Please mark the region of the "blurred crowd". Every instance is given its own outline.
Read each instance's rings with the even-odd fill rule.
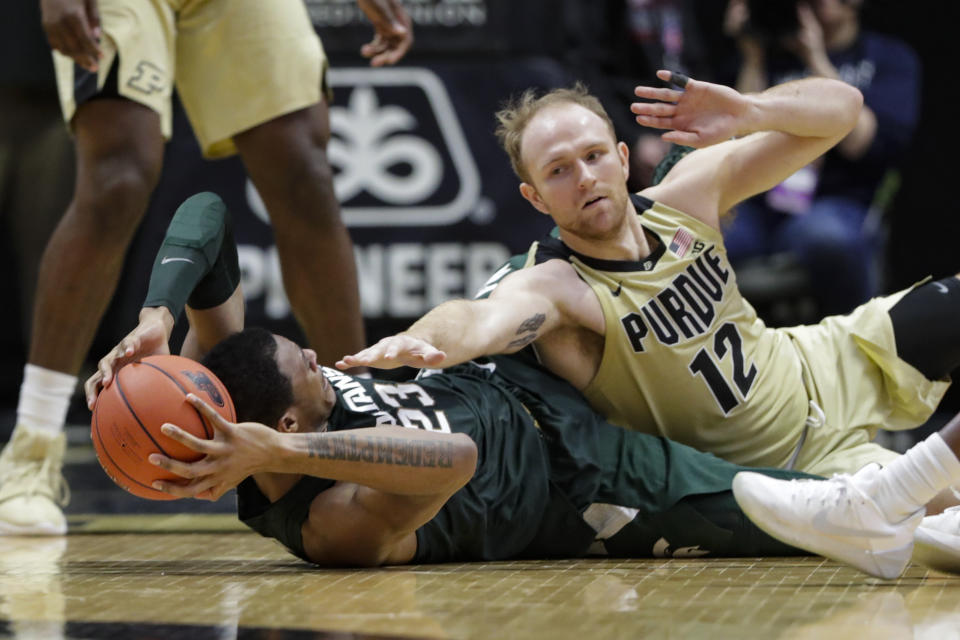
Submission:
[[[913,144],[920,117],[923,69],[919,55],[890,27],[900,9],[871,6],[871,0],[565,0],[554,5],[563,9],[563,64],[607,104],[621,139],[631,146],[631,188],[636,191],[652,183],[654,169],[669,148],[656,132],[637,126],[626,107],[638,82],[652,78],[655,69],[666,68],[752,92],[791,79],[811,75],[837,77],[863,91],[866,106],[854,131],[825,156],[768,192],[741,205],[727,217],[725,234],[728,250],[745,294],[771,324],[810,322],[829,314],[846,312],[870,297],[905,284],[889,281],[893,202],[904,202],[904,165],[918,154]],[[16,311],[7,312],[0,338],[14,366],[1,368],[5,390],[17,386],[39,259],[47,238],[65,208],[73,181],[72,144],[60,117],[49,52],[41,27],[37,2],[5,2],[0,9],[0,47],[9,63],[0,68],[0,217],[6,243],[0,259],[8,274],[4,290]]]

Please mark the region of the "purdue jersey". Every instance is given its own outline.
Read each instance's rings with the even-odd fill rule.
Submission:
[[[323,369],[338,397],[328,422],[335,431],[387,424],[470,435],[479,449],[475,476],[451,497],[432,520],[418,529],[415,563],[585,556],[604,526],[599,516],[589,525],[585,514],[628,513],[629,526],[605,539],[607,554],[640,557],[666,554],[669,548],[698,548],[698,555],[781,555],[797,552],[760,533],[743,515],[734,502],[730,488],[733,476],[743,468],[662,438],[627,431],[605,422],[567,382],[517,359],[497,357],[483,363],[466,363],[437,374],[423,376],[415,382],[395,383],[356,378],[332,369]],[[334,485],[332,480],[306,476],[272,505],[249,478],[238,487],[239,518],[262,535],[278,539],[299,557],[306,559],[300,533],[314,496]],[[772,469],[771,475],[792,478],[801,475]]]
[[[592,406],[614,424],[648,433],[657,433],[740,464],[779,467],[788,463],[809,410],[800,357],[787,333],[766,328],[739,292],[718,231],[688,215],[635,194],[632,199],[653,247],[652,254],[640,262],[600,260],[576,253],[554,236],[534,244],[521,262],[515,261],[499,273],[494,285],[516,266],[527,266],[557,258],[568,261],[596,295],[603,310],[606,336],[599,371],[583,391]]]

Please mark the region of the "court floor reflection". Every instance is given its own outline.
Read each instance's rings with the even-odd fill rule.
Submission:
[[[0,538],[0,638],[265,638],[276,639],[325,638],[610,638],[635,637],[717,638],[736,637],[781,638],[920,638],[924,640],[960,640],[960,580],[912,566],[899,581],[880,581],[820,558],[709,560],[700,559],[540,561],[403,567],[374,570],[320,570],[295,559],[274,543],[243,530],[226,514],[93,516],[71,515],[71,534],[64,538]]]

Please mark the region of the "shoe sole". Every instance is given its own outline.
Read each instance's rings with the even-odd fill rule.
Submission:
[[[960,575],[960,549],[955,545],[951,545],[936,535],[919,528],[915,533],[915,545],[913,559],[921,565],[949,574]]]
[[[65,535],[68,531],[66,525],[59,527],[55,525],[41,525],[39,524],[22,526],[0,521],[0,536],[56,536]]]

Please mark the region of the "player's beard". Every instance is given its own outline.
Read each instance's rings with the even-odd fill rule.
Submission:
[[[626,188],[606,196],[606,202],[601,203],[602,211],[592,212],[586,212],[565,230],[585,240],[593,242],[600,242],[617,238],[622,232],[629,209],[628,203],[629,199]]]

